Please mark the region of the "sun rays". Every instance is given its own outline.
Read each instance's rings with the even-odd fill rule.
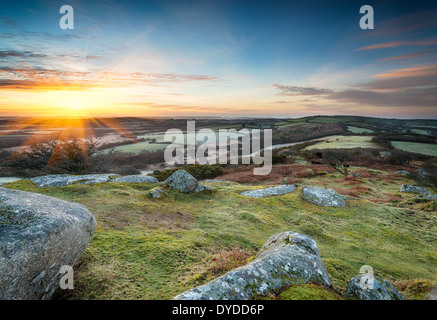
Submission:
[[[102,129],[110,129],[133,142],[137,141],[136,136],[131,133],[122,123],[119,118],[96,118],[92,117],[86,118],[74,116],[67,118],[17,118],[8,120],[4,131],[0,133],[0,138],[24,133],[26,137],[22,142],[20,146],[11,151],[10,160],[25,150],[27,146],[35,144],[35,137],[41,137],[41,131],[49,132],[48,138],[38,143],[54,143],[51,156],[46,168],[54,165],[58,156],[65,144],[71,141],[77,144],[88,162],[88,145],[100,134],[95,130]]]

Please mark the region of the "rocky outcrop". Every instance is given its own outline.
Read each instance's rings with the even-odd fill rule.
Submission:
[[[59,284],[59,280],[64,275],[60,273],[60,268],[64,265],[73,266],[85,250],[96,227],[96,221],[93,215],[82,205],[61,200],[38,194],[0,188],[0,299],[49,299]]]
[[[126,176],[118,177],[114,179],[111,180],[114,182],[118,182],[137,183],[158,183],[158,179],[154,177],[145,175],[130,175]]]
[[[369,276],[366,274],[362,274],[351,279],[347,285],[345,293],[345,297],[352,299],[367,300],[403,300],[402,296],[396,289],[392,284],[381,278],[374,276],[373,281],[373,287],[369,280]],[[362,287],[361,282],[365,283],[365,287],[363,290]]]
[[[180,169],[173,173],[165,182],[166,185],[170,187],[178,190],[183,193],[198,192],[209,189],[211,188],[198,182],[196,178],[194,178],[191,174],[184,170]]]
[[[345,207],[346,204],[343,198],[335,191],[331,189],[328,189],[316,187],[303,187],[303,194],[305,199],[312,203],[322,206],[335,207]]]
[[[400,192],[408,192],[417,193],[422,195],[427,196],[431,195],[431,193],[428,189],[421,187],[410,185],[403,184],[400,189]]]
[[[267,241],[255,259],[247,265],[235,269],[204,285],[187,291],[175,297],[174,299],[185,300],[214,300],[218,299],[243,300],[254,298],[261,295],[265,295],[271,292],[292,284],[299,284],[316,283],[330,287],[331,283],[325,267],[320,257],[316,242],[311,238],[305,235],[291,232],[285,232],[273,236]]]
[[[395,172],[397,173],[395,174],[405,175],[403,176],[407,176],[411,173],[409,171],[405,170],[400,170]]]
[[[29,179],[38,185],[38,187],[60,187],[69,185],[74,184],[81,184],[102,183],[110,181],[112,177],[117,176],[113,174],[99,174],[77,175],[60,174],[58,175],[49,175],[37,177]]]
[[[278,186],[264,189],[245,191],[241,193],[241,195],[249,197],[257,198],[261,198],[273,196],[277,196],[285,194],[290,193],[296,190],[299,187],[296,185],[282,185]]]

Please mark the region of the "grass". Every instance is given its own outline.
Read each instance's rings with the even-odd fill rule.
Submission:
[[[400,141],[391,141],[391,145],[395,148],[401,150],[416,153],[432,156],[437,156],[437,144],[425,143],[410,142]]]
[[[303,200],[301,189],[283,196],[259,199],[240,196],[242,191],[264,188],[260,185],[225,182],[210,183],[215,191],[198,194],[181,194],[174,190],[167,190],[163,198],[151,199],[148,191],[161,185],[155,184],[108,183],[89,185],[78,184],[59,188],[39,188],[27,179],[4,185],[9,188],[36,192],[83,204],[96,216],[98,226],[89,246],[75,268],[75,289],[67,292],[58,291],[54,299],[169,299],[188,289],[206,282],[250,260],[270,236],[287,230],[307,234],[315,239],[336,292],[343,292],[350,278],[357,276],[362,265],[371,265],[377,275],[408,290],[408,283],[416,279],[431,282],[437,281],[437,215],[435,211],[425,211],[420,209],[423,204],[409,205],[406,201],[414,195],[399,192],[400,184],[412,182],[387,172],[350,167],[351,172],[360,172],[360,177],[344,177],[337,173],[303,179],[300,184],[331,187],[341,193],[356,192],[347,202],[347,208],[320,207]],[[320,288],[310,286],[303,288],[295,287],[284,291],[282,298],[337,298],[330,292],[320,292]]]
[[[261,297],[262,300],[344,300],[341,296],[332,289],[328,289],[322,286],[313,284],[309,284],[305,285],[294,285],[283,289],[279,292],[271,295],[267,297]]]
[[[306,147],[305,150],[320,149],[331,149],[339,148],[343,149],[364,148],[375,148],[378,146],[371,142],[372,136],[345,136],[339,135],[337,136],[331,136],[327,138],[321,138],[325,141]]]

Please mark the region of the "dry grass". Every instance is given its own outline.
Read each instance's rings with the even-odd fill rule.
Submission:
[[[353,160],[348,163],[352,166],[363,167],[384,171],[393,172],[402,170],[413,171],[417,169],[417,165],[413,164],[409,165],[394,165],[389,163],[385,160],[380,158],[369,157],[363,156],[356,156]]]
[[[352,186],[354,187],[344,188],[335,188],[336,191],[340,194],[353,197],[361,198],[364,193],[367,193],[372,191],[372,189],[368,187],[360,186]]]
[[[302,178],[309,178],[317,176],[319,172],[335,173],[335,169],[330,166],[322,165],[303,165],[291,164],[293,165],[284,164],[282,165],[277,165],[273,166],[271,173],[265,176],[257,176],[253,174],[254,165],[242,166],[229,166],[224,169],[224,174],[216,178],[241,183],[263,183],[269,185],[276,184],[280,184],[285,181],[288,183],[295,183],[300,182]]]
[[[410,280],[399,280],[394,282],[394,286],[399,290],[409,299],[424,299],[427,294],[435,288],[437,287],[437,284],[429,280],[421,279],[412,279]]]
[[[187,286],[196,286],[201,285],[218,276],[248,263],[249,257],[253,256],[254,252],[246,249],[242,249],[239,247],[229,247],[225,249],[218,248],[214,250],[207,250],[207,257],[201,261],[187,272],[181,275],[180,280],[183,283]]]
[[[245,264],[246,264],[247,260],[250,256],[250,254],[247,250],[243,250],[239,247],[235,248],[230,248],[223,250],[219,250],[216,254],[212,256],[212,264],[207,270],[214,275],[218,275],[234,269]]]

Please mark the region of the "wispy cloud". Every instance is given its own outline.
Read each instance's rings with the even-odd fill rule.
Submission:
[[[437,53],[437,49],[435,50],[421,51],[419,52],[408,54],[394,56],[380,59],[379,61],[383,61],[398,60],[415,58],[430,55],[436,53]]]
[[[146,85],[163,85],[171,83],[196,82],[208,82],[222,80],[214,76],[168,73],[145,73],[139,72],[131,73],[127,73],[100,71],[89,71],[83,72],[64,70],[36,68],[27,68],[15,69],[8,67],[2,67],[0,70],[0,88],[27,89],[38,89],[49,88],[53,89],[66,87],[73,88],[108,87],[114,87]]]
[[[393,36],[404,35],[408,33],[422,31],[437,25],[437,20],[436,18],[437,14],[437,10],[429,10],[427,11],[421,11],[415,12],[405,15],[391,19],[383,21],[378,23],[378,28],[366,34],[366,36]]]
[[[392,70],[388,72],[376,74],[370,77],[372,80],[357,84],[351,85],[349,89],[341,90],[323,89],[310,87],[306,88],[298,87],[291,85],[286,86],[274,84],[273,87],[281,91],[277,94],[282,96],[303,95],[314,96],[319,102],[326,101],[336,102],[342,105],[346,104],[350,105],[366,107],[416,107],[437,108],[437,66],[417,66]]]
[[[18,23],[14,20],[7,17],[3,16],[1,21],[2,21],[3,24],[5,24],[10,27],[15,28],[18,26]]]
[[[313,87],[302,87],[289,85],[285,85],[273,84],[272,86],[277,89],[281,90],[281,92],[277,95],[323,95],[328,94],[334,92],[330,89],[326,89]]]
[[[406,41],[400,41],[390,42],[380,43],[359,48],[356,49],[356,51],[371,50],[375,49],[388,48],[398,47],[405,46],[428,46],[437,45],[437,40],[435,39],[431,39],[433,40],[428,40]]]

